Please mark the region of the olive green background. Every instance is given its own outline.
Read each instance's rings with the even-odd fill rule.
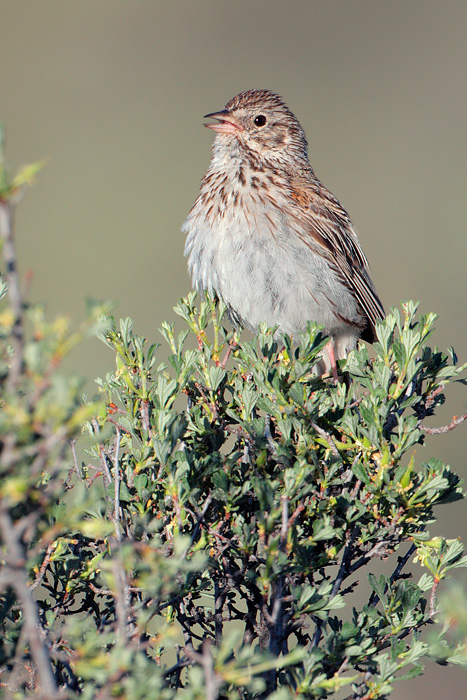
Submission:
[[[84,297],[115,300],[117,316],[132,316],[137,331],[157,341],[160,322],[174,319],[172,307],[189,289],[180,227],[198,191],[199,182],[209,159],[213,134],[202,128],[202,115],[220,108],[235,94],[250,87],[273,89],[284,97],[305,128],[310,144],[310,159],[318,175],[348,208],[370,261],[374,280],[386,308],[406,298],[420,299],[423,311],[436,311],[440,316],[433,342],[443,347],[453,345],[461,358],[467,359],[465,272],[467,211],[467,2],[450,0],[230,0],[124,0],[1,0],[0,5],[0,117],[7,125],[9,161],[16,167],[46,157],[49,161],[17,214],[17,235],[21,271],[34,270],[30,298],[47,302],[50,314],[65,313],[78,320],[84,315]],[[397,685],[393,700],[465,697],[465,672],[433,666],[423,678]],[[465,476],[466,425],[417,449],[417,460],[439,455]],[[113,367],[113,354],[94,340],[73,355],[69,366],[92,379]],[[466,504],[460,503],[439,510],[439,522],[431,532],[467,539]],[[450,402],[437,424],[467,410],[465,392],[455,388],[448,393]]]

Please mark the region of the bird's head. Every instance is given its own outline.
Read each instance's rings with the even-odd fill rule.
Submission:
[[[307,142],[304,131],[293,113],[289,110],[280,96],[268,90],[261,90],[253,89],[241,93],[229,101],[223,110],[205,115],[205,118],[213,118],[216,122],[204,124],[218,134],[216,141],[219,147],[227,147],[237,146],[251,152],[257,157],[270,159],[276,157],[280,160],[291,158],[307,158]]]

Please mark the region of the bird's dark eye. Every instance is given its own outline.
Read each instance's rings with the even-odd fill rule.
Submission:
[[[260,114],[261,115],[257,115],[254,119],[254,124],[259,127],[261,127],[265,125],[267,121],[266,117],[264,115]]]

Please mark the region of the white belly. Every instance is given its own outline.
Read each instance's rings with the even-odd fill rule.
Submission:
[[[354,346],[359,333],[353,326],[343,325],[342,318],[357,322],[361,319],[354,297],[345,289],[328,261],[302,241],[290,227],[293,223],[278,209],[265,211],[259,203],[253,203],[249,215],[247,206],[226,207],[223,212],[208,219],[204,215],[204,207],[195,205],[182,229],[188,234],[185,249],[194,286],[198,289],[217,293],[232,309],[246,327],[255,330],[262,321],[270,326],[279,325],[279,331],[295,336],[306,328],[308,322],[313,321],[323,325],[329,334],[336,337],[350,333],[349,344]]]

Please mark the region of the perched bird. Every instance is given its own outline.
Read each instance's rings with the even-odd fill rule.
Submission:
[[[368,272],[368,263],[348,215],[334,195],[318,180],[308,159],[306,136],[300,124],[281,97],[268,90],[253,89],[241,93],[229,101],[221,111],[205,115],[216,121],[204,125],[216,132],[210,165],[202,180],[200,192],[182,228],[187,235],[185,253],[194,288],[215,294],[227,304],[233,322],[255,331],[261,322],[278,327],[277,334],[297,335],[312,321],[322,324],[330,338],[320,369],[321,373],[331,370],[336,378],[336,359],[345,358],[361,338],[371,343],[375,338],[375,322],[383,317],[384,311]]]

